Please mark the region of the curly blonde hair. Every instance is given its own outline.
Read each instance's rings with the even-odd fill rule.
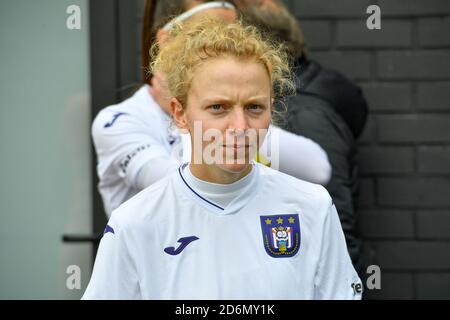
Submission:
[[[277,99],[296,89],[291,77],[289,60],[282,45],[264,38],[255,26],[246,26],[240,21],[228,24],[219,19],[209,17],[199,20],[189,21],[178,25],[171,31],[168,39],[160,50],[155,44],[152,48],[150,69],[152,73],[161,72],[165,74],[167,78],[168,87],[172,96],[176,98],[185,107],[194,69],[209,58],[224,56],[252,60],[263,65],[267,71],[272,85],[272,97]]]

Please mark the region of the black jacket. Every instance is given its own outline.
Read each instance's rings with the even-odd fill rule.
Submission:
[[[332,178],[326,187],[330,194],[337,209],[345,235],[349,252],[356,269],[360,272],[362,267],[360,258],[361,242],[356,224],[355,204],[358,186],[358,179],[357,166],[355,162],[356,142],[364,127],[367,119],[368,109],[367,104],[362,94],[362,90],[338,72],[322,68],[317,62],[302,60],[298,61],[295,70],[297,86],[295,95],[288,98],[286,104],[288,113],[287,122],[287,129],[292,132],[310,138],[316,142],[327,152],[332,168]]]

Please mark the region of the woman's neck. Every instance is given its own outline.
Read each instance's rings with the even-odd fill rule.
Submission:
[[[189,168],[193,176],[201,180],[208,182],[220,184],[230,184],[235,182],[241,179],[250,173],[252,169],[252,165],[248,164],[245,169],[239,172],[233,172],[227,171],[221,168],[216,165],[196,164],[191,163]]]

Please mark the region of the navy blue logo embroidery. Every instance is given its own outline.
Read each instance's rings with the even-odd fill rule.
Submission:
[[[275,258],[292,257],[297,253],[300,247],[300,231],[299,214],[292,214],[290,215],[282,215],[260,216],[264,247],[268,255]]]
[[[187,245],[194,241],[199,239],[198,237],[194,236],[190,236],[188,237],[184,237],[179,239],[178,241],[180,244],[180,246],[176,249],[173,247],[168,247],[163,250],[168,254],[173,255],[177,255],[181,253]]]
[[[171,134],[169,134],[167,138],[168,141],[170,145],[172,145],[176,142],[178,142],[181,138],[178,136]]]
[[[104,128],[108,128],[112,126],[119,117],[123,115],[127,115],[127,113],[122,112],[118,112],[120,113],[117,113],[113,115],[113,119],[109,122],[107,122],[104,126]]]
[[[112,232],[110,233],[115,234],[114,229],[108,225],[107,224],[104,230],[104,234],[109,233],[107,232]]]

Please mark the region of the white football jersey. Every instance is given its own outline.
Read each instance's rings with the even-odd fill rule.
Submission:
[[[113,212],[100,243],[91,279],[82,299],[360,299],[362,286],[361,282],[351,263],[340,222],[336,210],[326,189],[319,185],[308,183],[259,164],[253,164],[250,181],[246,184],[245,192],[241,193],[225,207],[206,199],[190,185],[183,173],[183,165],[177,171],[147,188],[126,202]]]

